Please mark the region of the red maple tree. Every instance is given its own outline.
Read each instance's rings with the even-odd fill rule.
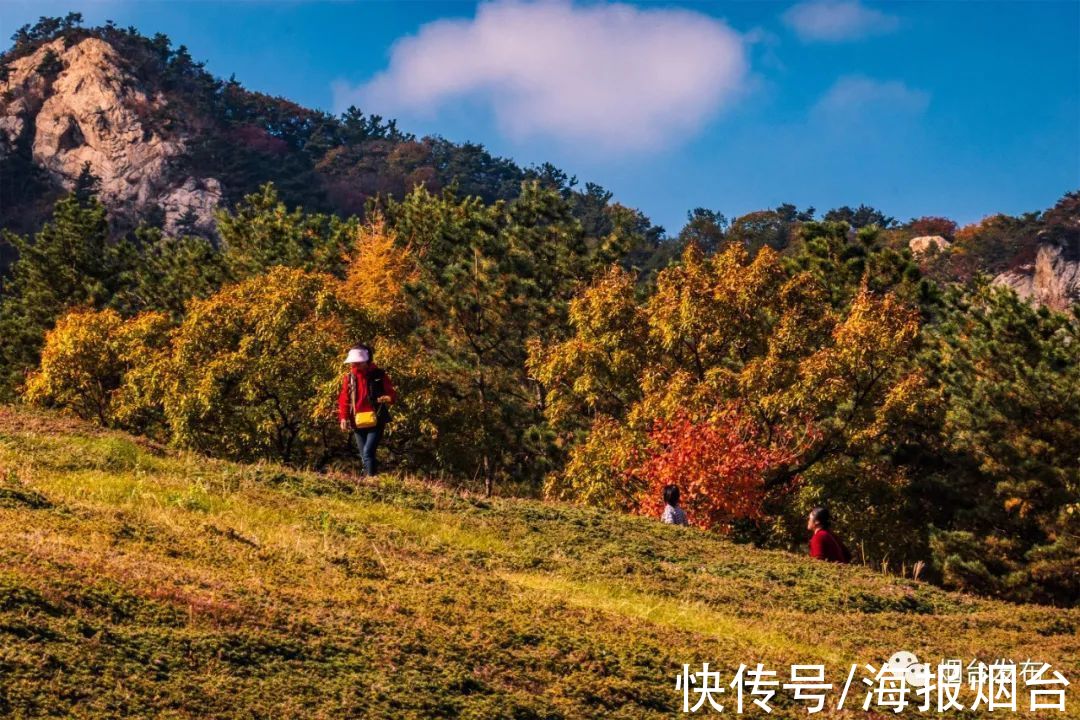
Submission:
[[[662,490],[667,485],[674,484],[680,489],[680,502],[692,525],[729,533],[735,520],[760,520],[764,515],[765,500],[771,491],[765,482],[777,469],[794,462],[796,454],[788,438],[766,440],[763,431],[743,412],[733,406],[704,421],[696,421],[686,417],[656,421],[650,433],[650,453],[629,472],[644,483],[637,512],[655,517],[663,511]]]

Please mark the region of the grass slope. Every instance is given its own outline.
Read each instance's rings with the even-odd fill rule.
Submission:
[[[836,567],[789,554],[739,547],[697,531],[585,509],[527,501],[476,498],[393,477],[362,484],[268,466],[245,466],[163,451],[143,441],[46,414],[0,407],[0,716],[149,717],[624,718],[681,716],[674,680],[683,663],[708,662],[729,672],[741,663],[765,662],[785,676],[791,663],[828,663],[831,681],[842,684],[850,662],[878,664],[897,649],[913,650],[922,658],[1040,659],[1051,663],[1073,681],[1068,714],[1076,718],[1080,612],[975,599],[854,567]],[[773,717],[807,717],[804,708],[777,696]]]

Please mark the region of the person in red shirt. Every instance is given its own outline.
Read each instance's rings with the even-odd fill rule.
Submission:
[[[848,563],[850,559],[850,554],[846,548],[831,531],[831,519],[828,509],[824,507],[815,507],[809,514],[807,529],[813,533],[809,541],[810,553],[811,557],[838,563]]]
[[[357,345],[350,349],[344,362],[350,367],[342,378],[342,385],[338,401],[338,411],[341,431],[351,433],[351,438],[362,460],[365,474],[370,477],[378,473],[377,449],[386,424],[389,420],[389,406],[396,402],[397,394],[387,373],[373,363],[373,349],[365,345]]]

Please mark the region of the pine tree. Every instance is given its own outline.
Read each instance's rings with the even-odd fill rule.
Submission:
[[[309,270],[328,271],[341,274],[341,260],[348,250],[355,230],[353,223],[340,220],[335,216],[306,212],[300,207],[289,212],[272,183],[265,183],[256,193],[246,196],[233,212],[218,211],[217,220],[226,269],[232,279],[244,279],[262,273],[275,266],[295,267]]]
[[[441,456],[460,473],[483,477],[488,493],[497,479],[511,477],[537,482],[554,460],[543,423],[543,388],[528,377],[525,364],[529,342],[538,338],[553,341],[565,326],[569,302],[584,280],[625,251],[630,241],[625,228],[617,225],[606,237],[588,237],[572,214],[571,206],[559,192],[534,181],[524,183],[517,200],[486,205],[478,198],[459,200],[448,192],[437,196],[419,188],[401,203],[391,203],[386,212],[399,237],[407,240],[420,258],[419,277],[409,285],[410,301],[416,314],[416,327],[409,337],[429,381],[422,402],[436,409],[446,396],[453,399],[445,417],[436,412],[429,421],[454,435],[453,445],[460,449],[460,457]]]
[[[131,275],[130,297],[132,309],[143,310],[158,310],[166,313],[176,320],[180,319],[190,299],[207,297],[225,283],[226,273],[222,254],[209,240],[197,235],[167,235],[157,228],[142,225],[134,232],[139,251]]]
[[[948,296],[942,316],[929,333],[924,362],[929,367],[945,408],[940,441],[951,462],[946,469],[955,514],[934,538],[935,564],[946,582],[966,589],[1003,594],[1016,599],[1075,602],[1080,594],[1080,472],[1076,459],[1080,436],[1080,316],[1032,308],[1009,289],[989,285],[984,279],[970,291],[954,290]]]
[[[129,284],[133,250],[127,243],[111,244],[108,239],[109,231],[105,207],[95,198],[87,195],[82,201],[74,192],[58,201],[50,221],[32,238],[6,233],[4,239],[13,246],[18,254],[0,298],[0,369],[0,394],[7,399],[21,382],[26,370],[36,364],[45,333],[68,307],[85,306],[98,308],[124,302],[123,291]]]
[[[91,204],[93,199],[97,197],[100,190],[100,178],[92,172],[90,162],[86,161],[83,165],[72,192],[80,205],[87,206]]]

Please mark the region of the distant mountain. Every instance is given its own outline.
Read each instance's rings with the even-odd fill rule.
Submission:
[[[398,129],[395,122],[351,108],[339,117],[302,107],[287,100],[245,90],[237,81],[215,79],[181,47],[174,49],[166,35],[146,36],[110,25],[91,29],[78,28],[78,15],[62,19],[47,19],[16,33],[14,46],[0,57],[0,226],[23,233],[36,229],[58,195],[75,187],[86,167],[100,182],[98,192],[121,232],[142,220],[176,231],[213,234],[213,209],[231,204],[270,180],[287,204],[345,215],[363,213],[366,201],[380,193],[401,196],[420,183],[435,191],[453,185],[460,194],[476,195],[488,202],[515,197],[523,180],[536,178],[555,186],[574,199],[583,223],[598,223],[612,195],[592,183],[578,191],[576,180],[550,165],[525,169],[472,143],[456,144],[439,137],[417,138]],[[651,236],[658,239],[663,230],[653,227]],[[642,214],[643,228],[652,227]]]
[[[351,108],[340,116],[301,107],[285,99],[249,91],[233,79],[216,79],[181,46],[175,49],[166,35],[143,36],[135,28],[80,28],[81,17],[76,12],[64,18],[45,18],[16,32],[13,46],[0,56],[0,227],[24,234],[38,230],[58,197],[82,184],[91,184],[108,209],[113,230],[120,235],[145,222],[175,234],[215,235],[213,213],[272,181],[286,204],[344,216],[363,213],[367,203],[378,195],[402,196],[420,183],[434,192],[452,186],[458,194],[479,196],[487,202],[516,197],[523,180],[535,179],[559,189],[570,201],[587,234],[598,237],[610,231],[612,194],[592,182],[584,185],[551,164],[524,168],[473,143],[454,143],[437,136],[419,138],[398,128],[395,122]],[[916,237],[941,237],[933,254],[919,253],[924,273],[949,283],[987,272],[1034,302],[1062,310],[1080,299],[1080,194],[1068,193],[1053,209],[1017,217],[997,215],[961,230],[945,218],[922,218],[902,225],[871,207],[839,208],[823,214],[825,220],[843,220],[855,227],[874,222],[900,245]],[[723,242],[742,242],[752,250],[767,244],[781,251],[796,241],[800,223],[814,216],[813,209],[799,213],[792,204],[753,212],[728,222],[722,214],[700,208],[691,213],[681,234],[670,239],[640,211],[635,211],[642,242],[626,259],[626,264],[647,269],[663,266],[688,239],[716,248]],[[10,260],[11,250],[0,243],[0,275]],[[925,230],[944,223],[948,238]]]

